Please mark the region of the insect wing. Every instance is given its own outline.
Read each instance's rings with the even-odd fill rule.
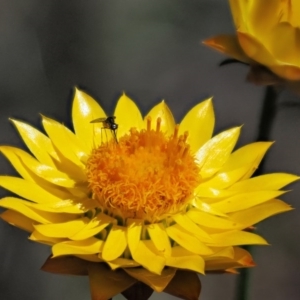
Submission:
[[[91,123],[106,122],[107,118],[108,117],[104,117],[102,118],[98,118],[91,121],[89,122]]]

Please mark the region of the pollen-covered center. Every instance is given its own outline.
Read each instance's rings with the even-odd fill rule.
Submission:
[[[194,158],[190,153],[189,146],[186,142],[188,134],[178,136],[179,125],[175,127],[174,133],[168,137],[160,130],[161,119],[157,118],[156,129],[151,129],[151,119],[147,118],[147,130],[138,131],[133,127],[129,134],[121,137],[117,143],[113,140],[100,146],[93,150],[87,162],[87,176],[90,189],[102,208],[120,214],[125,218],[135,218],[157,221],[168,215],[173,214],[184,208],[190,199],[194,189],[199,183],[199,170]]]

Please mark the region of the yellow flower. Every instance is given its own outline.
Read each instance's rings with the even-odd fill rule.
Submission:
[[[72,111],[74,132],[56,121],[44,116],[42,122],[47,135],[20,121],[12,120],[26,145],[33,155],[12,146],[1,146],[0,150],[7,158],[22,177],[0,176],[0,185],[20,197],[11,196],[0,199],[0,206],[7,209],[1,216],[7,222],[30,232],[30,240],[51,245],[53,257],[48,260],[44,269],[60,273],[89,274],[91,281],[92,296],[101,293],[100,299],[108,299],[140,281],[159,292],[164,291],[175,294],[178,287],[190,276],[199,289],[198,278],[195,274],[207,271],[232,271],[236,268],[254,266],[250,254],[238,246],[253,244],[268,244],[262,237],[246,230],[258,222],[272,215],[291,210],[290,206],[277,199],[283,192],[282,187],[298,179],[295,175],[277,173],[250,178],[256,169],[271,143],[267,142],[258,142],[250,144],[232,152],[240,133],[240,127],[229,129],[213,137],[214,117],[211,99],[202,102],[190,110],[179,125],[175,124],[172,113],[164,102],[154,106],[144,119],[134,102],[124,94],[119,99],[114,114],[116,118],[106,122],[107,116],[95,100],[76,88]],[[118,123],[117,140],[109,126]],[[102,122],[90,123],[97,118],[103,118]]]
[[[244,1],[246,0],[230,0],[231,10],[237,31],[236,36],[228,35],[220,35],[204,41],[205,44],[222,52],[238,60],[252,65],[259,64],[264,66],[280,77],[287,80],[300,80],[300,59],[299,55],[300,47],[300,2],[297,0],[272,0],[268,1],[254,0]]]

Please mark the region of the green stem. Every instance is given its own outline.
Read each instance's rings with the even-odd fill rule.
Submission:
[[[269,141],[270,137],[270,134],[276,114],[277,110],[277,106],[278,92],[276,91],[274,86],[267,86],[265,94],[263,104],[262,112],[260,117],[259,130],[258,134],[257,141]],[[261,164],[259,169],[262,169]]]
[[[278,93],[273,86],[267,86],[264,97],[262,110],[259,123],[259,129],[257,139],[257,141],[267,141],[270,139],[270,135],[276,114],[277,110],[277,105]],[[238,300],[247,300],[249,295],[250,280],[251,274],[250,269],[244,268],[246,269],[241,269],[240,274],[237,278],[236,296],[235,299]],[[263,173],[262,172],[265,160],[263,160],[259,167],[254,175],[257,176]],[[249,252],[251,252],[252,247],[246,246],[243,248]]]

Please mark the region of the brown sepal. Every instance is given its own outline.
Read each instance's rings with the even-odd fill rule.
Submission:
[[[256,64],[251,64],[246,80],[256,85],[262,86],[275,85],[282,85],[284,81],[284,80],[279,77],[264,66]]]
[[[177,270],[176,274],[168,285],[164,290],[164,292],[172,295],[177,297],[181,299],[190,300],[198,300],[200,295],[201,289],[201,282],[196,272],[187,271],[183,270]]]
[[[57,274],[70,275],[88,275],[88,266],[89,262],[73,256],[65,256],[53,258],[50,256],[41,268],[41,270],[48,272]]]
[[[104,263],[90,263],[88,267],[89,277],[90,282],[91,300],[106,300],[111,298],[127,289],[136,283],[136,280],[127,274],[124,270],[120,269],[115,270],[111,270],[109,266]]]
[[[278,92],[284,89],[290,90],[292,92],[297,95],[300,95],[300,82],[299,80],[291,81],[292,80],[287,80],[278,76],[272,72],[267,68],[264,66],[256,64],[252,64],[247,75],[247,81],[259,86],[268,86],[272,85],[272,86],[276,87],[277,92]]]

